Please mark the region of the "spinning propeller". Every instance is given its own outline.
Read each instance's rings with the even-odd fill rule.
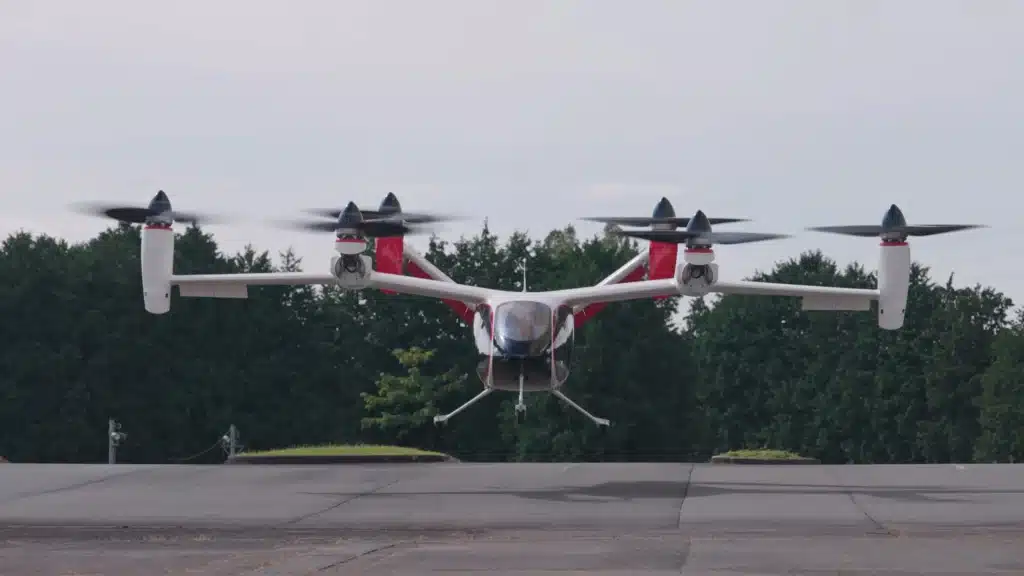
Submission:
[[[661,229],[645,230],[616,230],[611,233],[616,235],[667,243],[684,244],[688,247],[708,247],[715,244],[727,245],[747,243],[777,239],[790,237],[789,235],[766,233],[744,232],[712,232],[712,222],[719,221],[735,222],[740,219],[710,219],[699,209],[692,218],[675,220],[686,220],[687,224],[684,230]]]
[[[101,203],[82,203],[75,205],[76,210],[86,214],[114,219],[122,222],[138,224],[154,223],[170,225],[175,222],[184,222],[196,224],[201,222],[208,223],[220,219],[209,215],[200,215],[196,213],[176,211],[172,210],[170,200],[164,191],[159,190],[146,207],[117,205]]]
[[[676,216],[673,206],[667,198],[663,197],[656,206],[651,217],[594,217],[582,218],[582,220],[622,226],[631,226],[635,227],[648,226],[657,229],[673,229],[680,226],[685,227],[690,224],[691,218]],[[705,218],[709,225],[749,221],[742,218]]]
[[[347,236],[362,236],[372,238],[392,237],[423,232],[422,228],[412,226],[396,213],[383,217],[367,219],[354,202],[350,202],[343,210],[337,211],[338,217],[332,221],[303,221],[293,222],[291,226],[305,230],[319,232],[334,232],[338,237]],[[382,211],[371,211],[367,214],[380,214]]]
[[[887,241],[904,241],[910,236],[928,236],[984,227],[984,225],[960,224],[908,225],[903,213],[896,205],[892,204],[884,216],[881,225],[849,225],[814,227],[808,229],[810,230],[862,237],[879,237]]]
[[[378,210],[372,211],[362,211],[362,217],[369,220],[390,219],[396,219],[411,224],[420,224],[433,223],[454,220],[454,217],[436,214],[424,213],[407,213],[402,211],[401,205],[396,195],[389,192],[380,205]],[[312,209],[305,212],[337,220],[342,216],[344,210],[330,209]]]

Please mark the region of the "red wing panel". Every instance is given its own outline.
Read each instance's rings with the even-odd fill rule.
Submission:
[[[600,302],[588,305],[578,313],[574,315],[574,327],[578,329],[587,321],[607,306],[607,303]],[[639,266],[618,283],[634,282],[643,280],[645,272],[644,266]]]
[[[404,239],[400,236],[396,237],[385,237],[376,239],[375,245],[376,265],[376,271],[382,273],[402,275],[404,256]],[[395,294],[395,292],[386,290],[381,291],[388,294]]]
[[[472,326],[474,311],[464,303],[460,301],[444,299],[442,301],[452,309],[465,324]],[[410,261],[407,268],[410,276],[426,279],[432,279],[429,275],[418,266],[414,262]]]
[[[675,270],[678,252],[678,245],[673,243],[657,242],[649,242],[649,279],[653,280],[660,279],[667,279],[673,277]],[[664,296],[660,296],[653,299],[662,299],[667,298]]]

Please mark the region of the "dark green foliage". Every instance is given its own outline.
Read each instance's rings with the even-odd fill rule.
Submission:
[[[117,455],[124,462],[172,462],[208,448],[234,423],[250,449],[321,443],[395,443],[452,453],[465,460],[692,460],[730,449],[766,447],[796,452],[830,462],[1024,461],[1024,316],[1008,323],[1009,300],[992,288],[935,284],[922,266],[914,268],[905,330],[891,333],[878,329],[875,312],[803,312],[797,299],[732,296],[680,302],[680,298],[611,304],[580,329],[566,393],[590,411],[613,420],[611,429],[600,429],[548,394],[528,394],[525,423],[515,423],[515,394],[497,392],[438,429],[432,415],[451,410],[481,391],[471,333],[443,303],[419,297],[280,286],[252,288],[246,301],[174,298],[170,314],[155,317],[143,311],[139,270],[139,228],[119,225],[78,246],[46,236],[11,235],[0,250],[0,455],[12,461],[96,462],[106,459],[106,419],[117,418],[129,436]],[[535,291],[594,284],[637,253],[638,243],[606,235],[582,240],[570,226],[537,241],[519,233],[502,242],[488,231],[450,244],[432,241],[425,255],[458,282],[521,290],[518,261],[529,258],[528,288]],[[236,255],[221,254],[213,238],[196,227],[178,233],[175,266],[178,273],[300,270],[300,262],[288,252],[276,259],[251,247]],[[820,253],[807,253],[756,276],[759,280],[871,287],[875,277],[858,264],[843,268]],[[224,456],[214,449],[198,461],[217,462]],[[679,312],[688,312],[684,326],[676,327]]]

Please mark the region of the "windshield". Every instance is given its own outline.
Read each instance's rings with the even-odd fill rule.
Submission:
[[[496,309],[494,325],[494,341],[499,350],[504,354],[520,356],[531,356],[543,354],[549,347],[552,341],[552,312],[550,307],[545,304],[537,302],[520,301],[501,304]]]

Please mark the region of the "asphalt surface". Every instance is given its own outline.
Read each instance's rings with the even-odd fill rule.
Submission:
[[[1024,574],[1024,465],[846,466],[760,466],[688,464],[440,464],[303,466],[141,466],[0,464],[0,575],[173,574],[258,575],[339,574],[670,574]]]

